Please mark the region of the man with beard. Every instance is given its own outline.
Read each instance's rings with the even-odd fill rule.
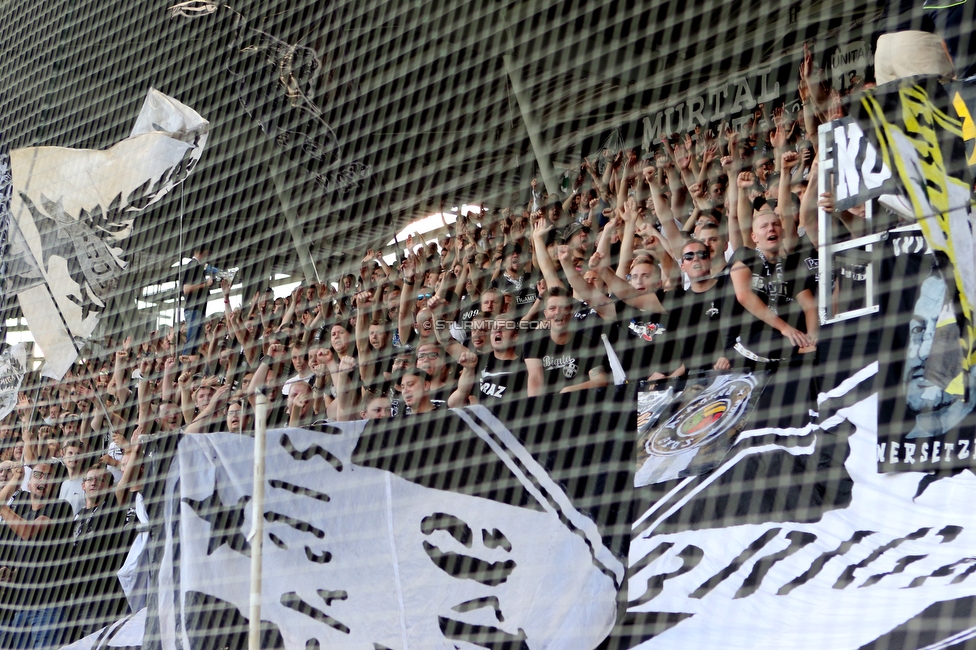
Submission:
[[[546,393],[567,392],[605,386],[609,383],[603,363],[605,352],[600,342],[591,341],[584,330],[576,328],[573,314],[576,307],[574,300],[564,288],[554,287],[546,292],[544,313],[548,329],[535,331],[523,345],[523,356],[528,374],[528,396],[534,396]]]
[[[85,494],[85,506],[77,515],[74,522],[71,568],[73,575],[72,604],[69,610],[69,630],[75,638],[84,637],[117,620],[128,611],[128,606],[117,573],[124,562],[133,537],[134,529],[124,527],[127,509],[119,505],[114,497],[112,475],[103,465],[99,464],[87,470],[83,483]]]
[[[559,242],[563,245],[567,245],[575,258],[579,260],[587,260],[590,256],[592,247],[589,239],[590,229],[579,222],[574,222],[562,230],[559,237]]]
[[[0,648],[58,648],[62,644],[65,615],[64,571],[69,547],[73,514],[69,504],[54,497],[57,487],[52,478],[54,463],[40,462],[33,467],[27,490],[19,493],[9,506],[6,501],[16,492],[23,478],[23,468],[14,468],[10,478],[0,491],[0,515],[3,519],[4,564],[0,569],[4,605],[12,614],[12,619],[0,632]]]

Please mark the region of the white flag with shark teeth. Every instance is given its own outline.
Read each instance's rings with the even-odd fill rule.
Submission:
[[[476,407],[457,413],[478,437],[494,446],[516,480],[540,500],[531,507],[519,507],[484,498],[419,485],[383,469],[354,465],[352,455],[366,422],[344,423],[325,433],[294,429],[269,431],[267,448],[262,621],[270,631],[264,645],[300,650],[310,647],[420,648],[427,649],[503,647],[592,650],[611,632],[617,615],[617,586],[623,577],[623,565],[603,546],[595,524],[575,510],[561,489],[484,408]],[[159,617],[163,649],[200,647],[210,620],[234,621],[246,632],[249,590],[253,439],[227,434],[188,436],[182,441],[168,481],[165,548],[159,574]],[[242,642],[243,636],[224,637],[222,643]]]
[[[56,147],[33,147],[14,150],[10,154],[13,189],[10,205],[12,224],[8,257],[8,291],[16,294],[34,338],[46,356],[42,375],[60,379],[76,358],[76,341],[90,336],[125,265],[123,243],[131,234],[135,214],[157,201],[186,178],[199,161],[208,136],[209,123],[189,107],[151,88],[129,137],[104,150],[85,150]]]

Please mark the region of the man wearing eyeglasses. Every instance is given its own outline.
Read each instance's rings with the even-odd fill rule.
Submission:
[[[3,604],[13,617],[0,628],[0,648],[57,648],[62,645],[65,619],[65,589],[61,582],[69,551],[73,513],[69,504],[56,498],[57,483],[52,480],[53,464],[48,461],[35,464],[28,483],[28,490],[17,495],[12,504],[0,506],[0,511],[4,524],[0,537],[4,551],[4,566],[0,567],[0,582],[3,586]],[[13,470],[9,479],[0,491],[0,503],[5,503],[16,492],[23,477],[23,469],[18,467]]]
[[[417,349],[415,364],[417,368],[426,372],[430,380],[428,395],[432,403],[436,405],[444,405],[455,388],[456,382],[451,374],[452,368],[446,361],[446,351],[436,343],[422,343]]]
[[[124,526],[127,509],[119,506],[114,495],[112,475],[104,465],[97,464],[86,471],[82,484],[85,495],[85,506],[76,516],[73,529],[72,569],[72,603],[68,611],[68,629],[72,639],[84,637],[118,619],[127,612],[128,606],[117,573],[124,563],[135,529]]]

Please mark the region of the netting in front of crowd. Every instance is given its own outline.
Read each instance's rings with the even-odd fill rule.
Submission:
[[[638,649],[679,648],[963,648],[976,634],[973,501],[976,497],[976,246],[972,205],[975,124],[973,1],[705,3],[575,2],[450,3],[210,1],[109,4],[78,0],[0,5],[0,323],[0,648],[289,648]]]

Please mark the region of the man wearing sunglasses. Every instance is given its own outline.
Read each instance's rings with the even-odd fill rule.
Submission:
[[[675,335],[665,342],[665,347],[671,347],[663,355],[671,372],[656,372],[649,377],[655,380],[708,370],[729,370],[731,365],[724,352],[728,336],[727,330],[731,311],[727,288],[728,276],[724,274],[713,276],[711,260],[712,252],[707,243],[693,238],[683,245],[679,259],[680,267],[690,280],[689,289],[678,288],[668,294],[664,305],[668,310],[667,329]]]
[[[0,514],[4,522],[0,534],[0,544],[3,548],[3,565],[0,569],[0,582],[3,586],[3,606],[14,615],[0,628],[0,648],[58,648],[62,645],[65,616],[65,594],[62,571],[68,557],[74,513],[68,503],[57,499],[57,484],[53,479],[54,465],[48,461],[34,464],[27,491],[20,492],[11,504],[0,506]],[[23,477],[23,469],[17,466],[0,492],[0,503],[4,504],[17,491]]]

